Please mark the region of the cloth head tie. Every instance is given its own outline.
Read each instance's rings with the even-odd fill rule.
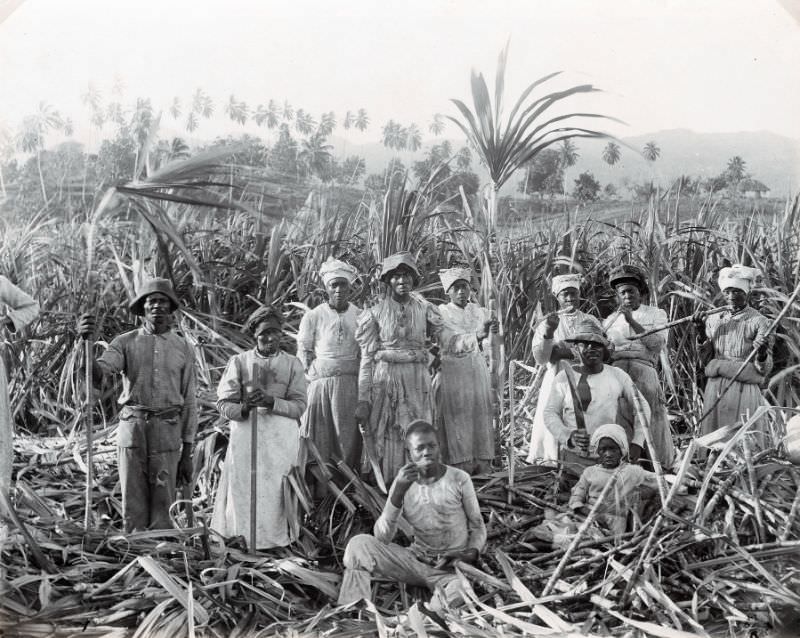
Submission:
[[[608,438],[614,441],[619,447],[622,453],[622,457],[625,458],[629,455],[629,446],[626,432],[623,427],[615,423],[600,425],[591,435],[589,447],[590,454],[597,455],[597,448],[602,438]]]
[[[555,275],[552,279],[551,289],[554,295],[557,295],[564,290],[570,288],[575,288],[579,290],[582,282],[582,276],[579,274],[565,274],[563,275]]]
[[[718,281],[720,290],[724,290],[727,288],[736,288],[748,293],[752,290],[755,281],[760,272],[756,269],[739,264],[730,267],[722,268],[720,271]]]
[[[464,280],[469,284],[471,284],[472,273],[471,269],[463,267],[454,267],[454,268],[439,270],[439,277],[446,294],[457,280]]]
[[[353,266],[343,261],[329,257],[322,265],[320,269],[319,274],[323,282],[326,286],[333,280],[341,278],[347,280],[352,285],[358,278],[358,272]]]

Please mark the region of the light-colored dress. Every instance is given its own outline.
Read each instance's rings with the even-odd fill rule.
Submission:
[[[613,313],[603,324],[608,337],[614,345],[612,360],[614,366],[628,373],[647,402],[651,411],[650,432],[655,450],[652,452],[664,468],[671,468],[675,459],[675,451],[668,418],[663,390],[656,368],[661,350],[666,346],[667,330],[634,340],[628,339],[636,334],[621,313]],[[667,323],[667,313],[660,308],[641,305],[631,312],[634,320],[647,330]],[[622,424],[628,431],[632,430],[634,416],[626,406],[621,406],[621,414]]]
[[[363,311],[359,318],[356,337],[361,349],[359,381],[359,401],[370,401],[370,428],[386,484],[390,483],[405,462],[404,434],[407,426],[415,420],[422,419],[430,422],[432,417],[430,396],[431,384],[426,346],[426,336],[436,341],[442,328],[442,319],[437,307],[417,294],[412,294],[406,303],[400,304],[388,296],[374,306]]]
[[[713,357],[705,368],[707,383],[704,394],[703,414],[708,411],[721,391],[737,373],[741,365],[754,348],[754,341],[757,337],[769,345],[767,359],[761,363],[754,357],[709,415],[704,418],[700,424],[701,434],[705,434],[724,426],[742,422],[746,414],[752,414],[759,406],[767,404],[759,388],[773,368],[772,351],[773,337],[767,335],[771,321],[751,307],[747,307],[733,314],[728,310],[706,317],[706,334],[708,338],[701,347],[702,354]],[[751,431],[761,431],[764,436],[767,431],[767,419],[761,419]],[[769,442],[765,439],[758,443],[766,446]]]
[[[623,425],[619,416],[619,403],[624,400],[631,406],[635,405],[637,390],[630,376],[622,370],[605,364],[601,372],[587,375],[587,381],[592,398],[584,414],[585,427],[589,437],[599,426],[609,423]],[[566,445],[573,431],[577,428],[571,392],[563,370],[556,375],[545,407],[544,416],[545,425],[561,447]],[[642,420],[649,421],[650,416],[649,407],[646,402],[640,400],[642,419],[639,418],[636,410],[632,408],[637,417],[634,422],[632,433],[628,432],[629,442],[643,447],[645,439]],[[581,374],[571,368],[572,379],[577,389]]]
[[[0,489],[7,493],[10,488],[13,465],[13,420],[9,397],[7,375],[5,368],[3,357],[0,357]],[[4,307],[3,315],[11,320],[11,324],[8,329],[15,332],[31,322],[39,314],[39,305],[34,299],[14,285],[5,276],[0,276],[0,302]],[[0,521],[0,542],[4,541],[5,535],[5,525]]]
[[[261,549],[287,545],[290,541],[287,518],[283,501],[283,481],[296,461],[299,447],[299,420],[306,406],[306,383],[301,362],[295,357],[282,351],[271,357],[262,356],[254,349],[231,358],[218,386],[218,411],[230,420],[230,437],[212,517],[212,528],[224,536],[242,535],[249,540],[250,528],[250,513],[251,427],[250,418],[242,415],[242,393],[253,389],[253,371],[255,366],[257,385],[269,396],[276,397],[272,410],[257,408],[258,441],[257,466],[257,505],[256,548]]]
[[[537,364],[546,366],[539,391],[531,432],[531,440],[527,462],[532,463],[554,461],[558,460],[558,443],[546,426],[544,420],[544,411],[552,386],[553,379],[558,371],[557,364],[551,363],[550,359],[554,346],[569,347],[562,341],[574,333],[575,326],[588,321],[601,328],[600,323],[596,318],[580,311],[559,315],[560,320],[552,339],[545,339],[546,323],[543,319],[537,326],[532,339],[532,353]]]
[[[343,459],[350,467],[357,468],[360,459],[361,441],[355,420],[355,409],[358,399],[358,379],[360,348],[355,338],[357,320],[361,310],[351,303],[345,311],[339,313],[325,302],[303,315],[298,332],[298,356],[305,367],[308,383],[308,406],[301,421],[301,436],[311,438],[323,459]]]
[[[462,463],[475,460],[491,460],[494,456],[494,442],[491,382],[486,358],[480,349],[476,333],[484,331],[484,325],[490,318],[489,311],[473,303],[469,303],[463,308],[451,303],[438,306],[443,322],[440,343],[441,369],[438,375],[436,398],[437,418],[443,430],[440,442],[444,452],[444,462],[451,464]]]

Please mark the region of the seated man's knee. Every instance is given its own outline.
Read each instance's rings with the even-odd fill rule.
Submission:
[[[378,541],[374,536],[367,534],[359,534],[349,540],[345,550],[343,561],[345,568],[370,570],[374,564],[372,557],[372,549]]]

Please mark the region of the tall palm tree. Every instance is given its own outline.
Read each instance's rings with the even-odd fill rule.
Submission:
[[[421,133],[419,127],[412,122],[406,130],[406,143],[405,145],[406,149],[412,152],[416,152],[422,145]]]
[[[438,136],[442,134],[444,130],[445,126],[444,120],[442,115],[438,113],[434,114],[432,122],[429,126],[429,130],[433,135]]]
[[[329,177],[331,163],[333,158],[332,151],[333,147],[326,143],[326,138],[318,132],[308,138],[301,141],[301,146],[297,156],[298,169],[301,169],[304,175],[315,175],[324,181]]]
[[[178,119],[181,114],[181,102],[179,97],[174,97],[169,109],[170,114],[173,119]]]
[[[322,114],[319,125],[319,132],[323,137],[327,137],[331,135],[336,126],[336,122],[335,113],[332,111]]]
[[[190,111],[187,115],[185,126],[186,131],[190,133],[194,132],[198,127],[198,117],[196,111]]]
[[[233,94],[231,94],[225,108],[225,110],[231,120],[240,124],[241,125],[245,125],[249,117],[249,109],[244,101],[237,100]]]
[[[18,146],[21,150],[35,155],[40,182],[40,186],[44,202],[48,199],[44,182],[41,161],[41,152],[44,147],[44,139],[47,132],[63,128],[63,120],[59,112],[44,102],[40,102],[38,110],[36,114],[24,118],[19,136]]]
[[[266,122],[268,114],[267,108],[262,104],[258,104],[253,114],[253,119],[258,127],[262,126]]]
[[[343,121],[343,128],[348,131],[353,125],[356,121],[356,117],[352,111],[348,110]]]
[[[270,99],[267,106],[267,111],[266,124],[268,129],[273,129],[278,126],[279,120],[280,110],[276,102],[272,99]]]
[[[370,123],[370,119],[365,109],[360,108],[357,113],[355,123],[355,128],[362,132],[366,130]]]
[[[602,158],[609,166],[613,166],[621,159],[621,150],[619,145],[612,141],[609,141],[603,151]]]
[[[727,164],[726,173],[729,182],[733,184],[735,188],[746,176],[746,162],[741,158],[743,157],[737,155],[730,159]]]
[[[310,114],[306,112],[302,108],[296,110],[295,117],[295,129],[303,135],[309,135],[313,133],[316,127],[316,123]]]
[[[384,146],[388,148],[400,150],[403,145],[403,130],[400,124],[391,119],[382,127],[382,142]]]
[[[85,105],[89,106],[93,111],[95,111],[101,108],[101,93],[97,87],[91,82],[90,82],[87,87],[86,91],[81,94],[81,102]]]
[[[294,110],[290,103],[285,100],[282,109],[282,116],[285,121],[291,121],[294,117]]]
[[[658,146],[655,141],[650,141],[643,147],[643,155],[648,162],[655,162],[659,158],[661,154],[661,150]]]

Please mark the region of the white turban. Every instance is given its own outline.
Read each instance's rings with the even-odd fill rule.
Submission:
[[[747,293],[751,291],[754,282],[759,273],[757,269],[744,266],[739,263],[730,267],[722,268],[720,271],[718,280],[720,291],[730,287],[740,289]]]
[[[557,275],[552,278],[552,286],[551,288],[554,295],[558,295],[562,291],[568,288],[575,288],[579,290],[582,280],[581,274],[566,274],[564,275]]]
[[[608,438],[614,441],[619,447],[622,453],[623,458],[627,457],[629,453],[629,446],[626,433],[622,426],[614,423],[600,425],[591,435],[589,448],[591,454],[596,455],[599,443],[602,438]]]
[[[351,285],[358,277],[358,273],[354,267],[340,260],[329,257],[323,264],[319,272],[323,282],[327,286],[329,282],[335,279],[342,278],[347,280]]]
[[[446,294],[454,283],[459,280],[465,280],[469,285],[471,282],[472,271],[468,268],[462,267],[456,267],[454,268],[439,270],[439,277]]]

